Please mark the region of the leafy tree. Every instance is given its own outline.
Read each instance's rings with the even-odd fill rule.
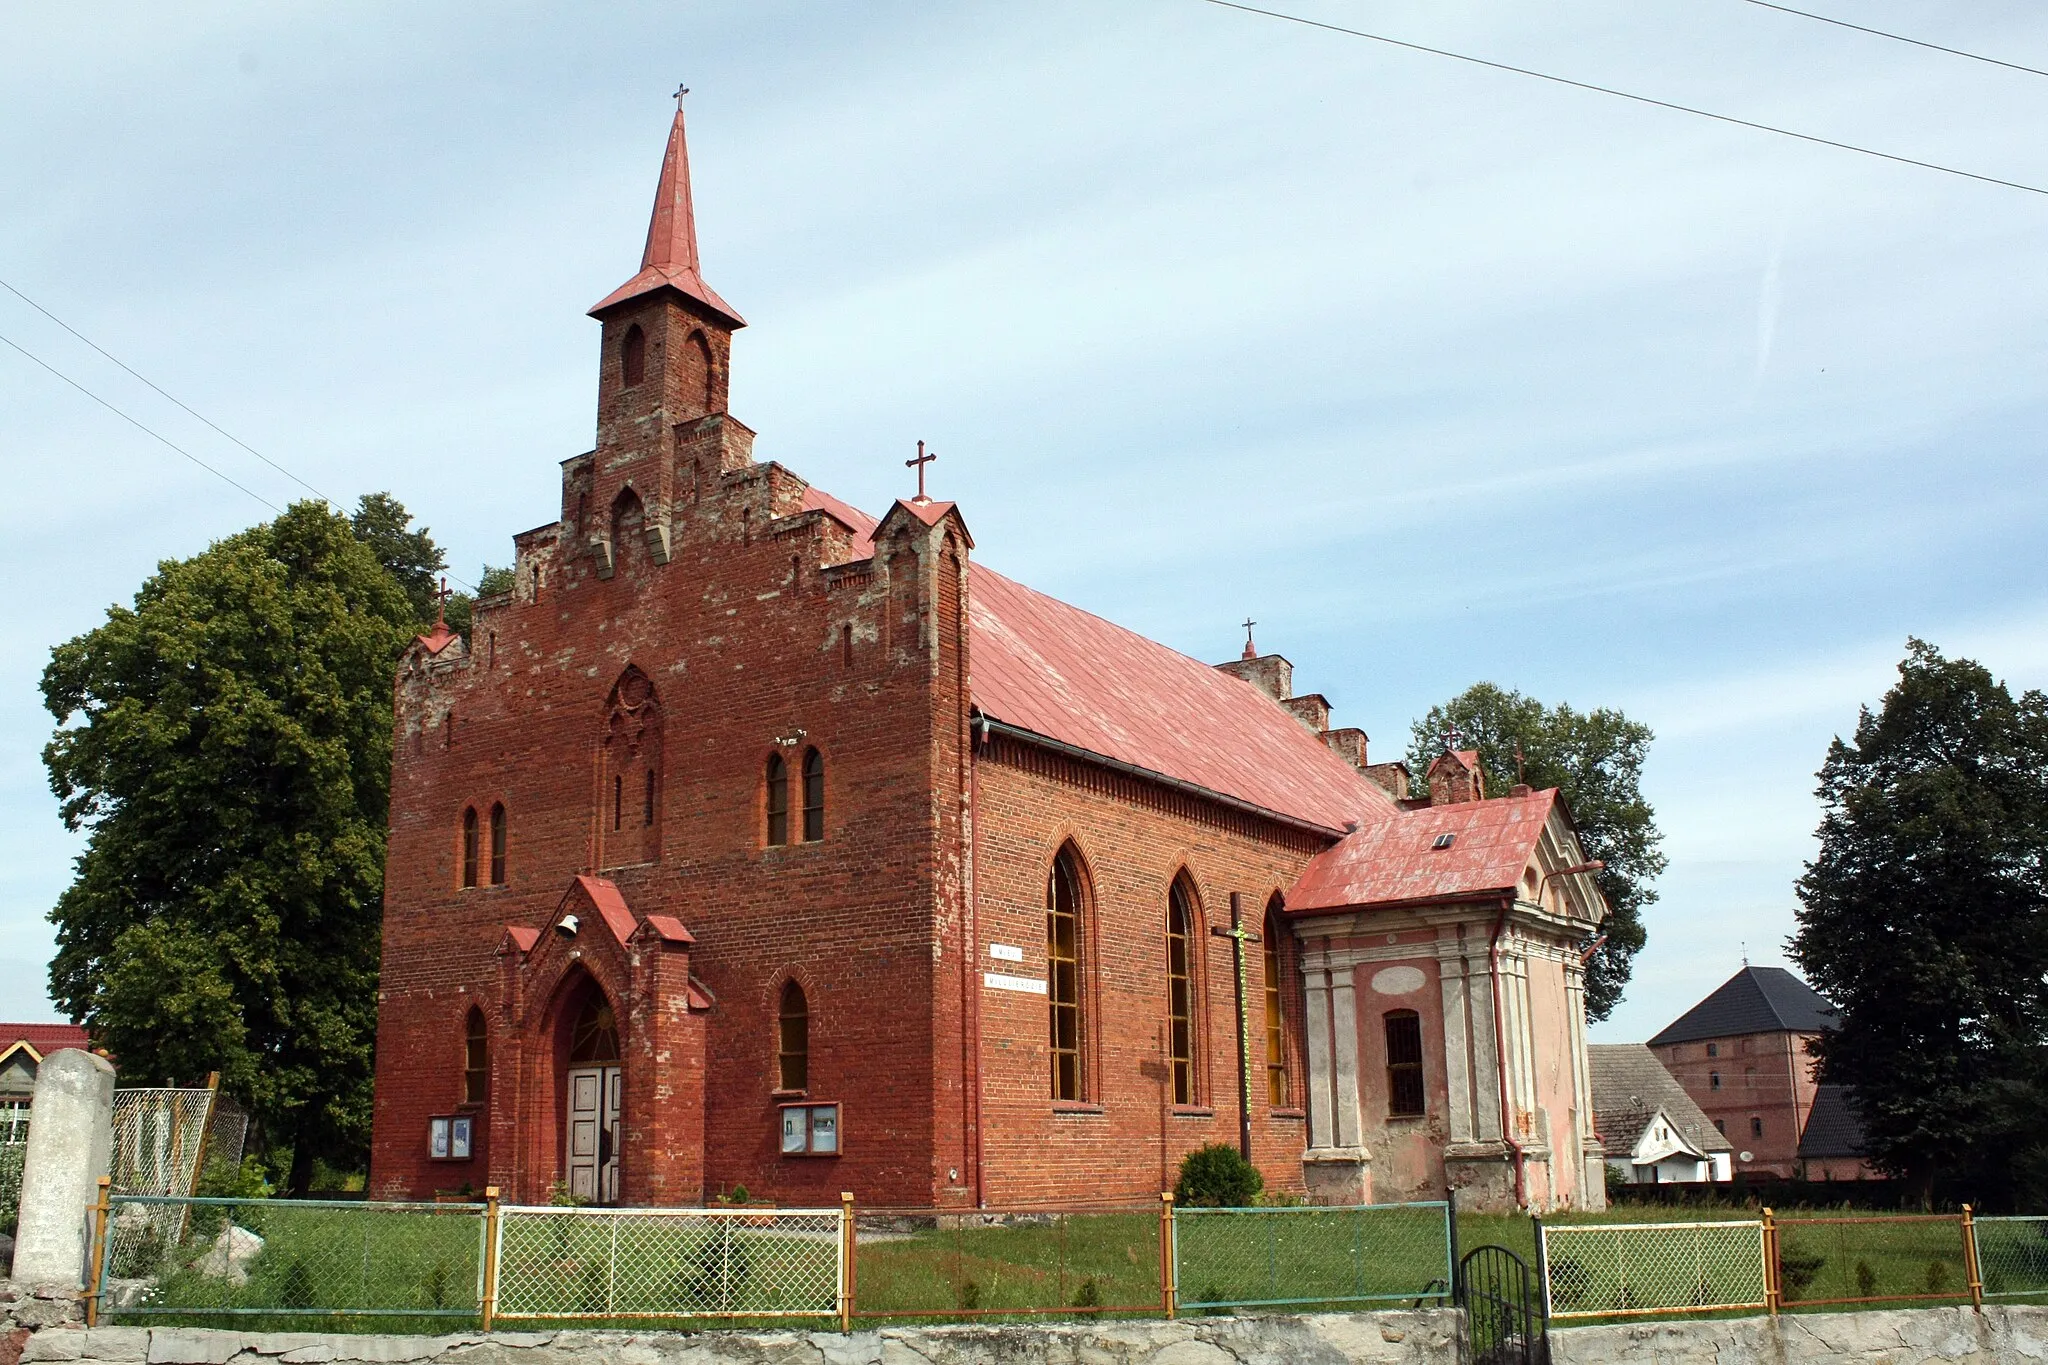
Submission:
[[[411,513],[388,492],[364,494],[348,522],[356,537],[368,546],[404,592],[412,607],[414,619],[423,626],[434,622],[438,614],[439,575],[446,569],[446,557],[424,526],[413,530]]]
[[[1838,1004],[1839,1026],[1816,1046],[1826,1079],[1849,1085],[1873,1163],[1931,1195],[1937,1187],[1996,1203],[2034,1207],[2048,1192],[2048,997],[2048,698],[2032,690],[2017,699],[1982,666],[1911,639],[1895,685],[1876,712],[1863,708],[1852,741],[1833,740],[1819,775],[1820,850],[1797,884],[1801,907],[1791,951],[1814,985]]]
[[[1667,864],[1653,810],[1640,791],[1640,778],[1653,736],[1649,728],[1610,708],[1581,712],[1561,703],[1555,707],[1484,681],[1430,711],[1413,725],[1407,763],[1418,782],[1443,751],[1446,727],[1456,729],[1458,749],[1477,749],[1488,794],[1505,794],[1517,779],[1517,747],[1521,750],[1523,779],[1537,789],[1558,788],[1570,809],[1586,856],[1607,864],[1595,877],[1611,913],[1600,929],[1608,938],[1586,967],[1586,1010],[1594,1022],[1606,1018],[1621,998],[1631,973],[1633,958],[1646,942],[1641,910],[1658,899],[1653,883]]]
[[[226,1089],[250,1107],[269,1140],[292,1148],[291,1190],[305,1190],[316,1157],[358,1158],[367,1138],[391,743],[393,663],[417,624],[418,608],[341,515],[303,501],[270,522],[217,543],[192,559],[162,562],[128,607],[111,607],[103,625],[56,648],[41,680],[45,704],[60,726],[43,754],[67,826],[90,835],[73,880],[52,911],[59,948],[50,970],[53,997],[106,1044],[132,1081],[190,1082],[218,1069]]]

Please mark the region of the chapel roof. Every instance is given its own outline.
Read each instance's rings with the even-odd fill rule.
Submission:
[[[1645,1043],[1588,1045],[1589,1076],[1596,1128],[1611,1158],[1633,1151],[1655,1113],[1661,1111],[1696,1150],[1705,1153],[1732,1151],[1732,1144],[1712,1123]]]
[[[993,720],[1336,833],[1352,821],[1379,822],[1397,815],[1390,798],[1257,687],[1110,621],[1045,595],[970,560],[971,693],[974,706]],[[875,519],[815,488],[805,493],[805,509],[826,511],[854,531],[854,558],[872,556]]]
[[[1359,829],[1313,859],[1284,898],[1290,913],[1389,903],[1417,902],[1514,891],[1558,800],[1555,788],[1522,795],[1422,807]],[[1444,835],[1452,836],[1445,847],[1436,846]]]
[[[1835,1006],[1799,978],[1783,968],[1745,965],[1734,976],[1648,1041],[1652,1047],[1712,1038],[1773,1032],[1822,1033],[1838,1027]]]
[[[1814,1099],[1798,1148],[1798,1157],[1806,1158],[1862,1157],[1865,1151],[1865,1137],[1862,1122],[1851,1102],[1847,1086],[1824,1082],[1816,1087]]]

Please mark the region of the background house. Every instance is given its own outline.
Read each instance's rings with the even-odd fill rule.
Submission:
[[[80,1025],[47,1023],[43,1024],[0,1024],[0,1145],[25,1142],[33,1090],[40,1063],[49,1053],[66,1048],[88,1048],[87,1030]]]
[[[1631,1183],[1648,1184],[1728,1181],[1732,1174],[1732,1145],[1699,1108],[1648,1047],[1641,1044],[1589,1045],[1588,1052],[1596,1129],[1605,1148],[1607,1167]]]

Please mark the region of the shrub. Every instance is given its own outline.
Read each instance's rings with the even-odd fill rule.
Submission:
[[[1199,1207],[1245,1208],[1255,1204],[1263,1188],[1263,1178],[1255,1167],[1233,1146],[1218,1142],[1190,1152],[1182,1161],[1175,1191],[1176,1202],[1183,1206]]]
[[[1087,1311],[1100,1310],[1103,1300],[1099,1284],[1095,1276],[1088,1276],[1081,1281],[1073,1302],[1074,1307]]]
[[[293,1309],[302,1309],[315,1307],[316,1287],[311,1270],[303,1259],[295,1258],[288,1264],[281,1280],[278,1295],[280,1307]]]
[[[1951,1292],[1951,1272],[1949,1263],[1945,1260],[1937,1258],[1928,1263],[1925,1279],[1926,1292],[1930,1294],[1946,1294]]]
[[[1798,1255],[1785,1254],[1781,1251],[1779,1264],[1784,1297],[1787,1301],[1800,1299],[1817,1278],[1825,1265],[1825,1258],[1816,1254]]]
[[[969,1278],[960,1285],[958,1293],[959,1307],[964,1310],[977,1310],[982,1304],[982,1288],[977,1280]]]
[[[745,1205],[749,1200],[749,1191],[743,1183],[736,1183],[727,1196],[728,1202],[738,1205]]]
[[[1854,1268],[1858,1296],[1864,1298],[1876,1298],[1878,1283],[1876,1273],[1867,1260],[1859,1259]]]

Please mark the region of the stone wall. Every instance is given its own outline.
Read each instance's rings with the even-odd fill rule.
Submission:
[[[577,1331],[419,1337],[327,1334],[257,1334],[178,1328],[44,1329],[28,1339],[19,1365],[274,1365],[392,1365],[396,1362],[439,1362],[443,1365],[980,1365],[997,1360],[1013,1365],[1284,1365],[1452,1365],[1456,1358],[1455,1313],[1450,1309],[1372,1314],[1014,1326],[961,1326],[816,1333],[782,1332],[649,1333]]]
[[[1838,1313],[1807,1313],[1725,1320],[1661,1322],[1555,1330],[1551,1335],[1553,1365],[1617,1365],[1621,1362],[1653,1362],[1657,1365],[1785,1365],[1794,1361],[1819,1365],[1971,1365],[2048,1360],[2048,1307],[1987,1306],[1980,1314],[1966,1307]]]

